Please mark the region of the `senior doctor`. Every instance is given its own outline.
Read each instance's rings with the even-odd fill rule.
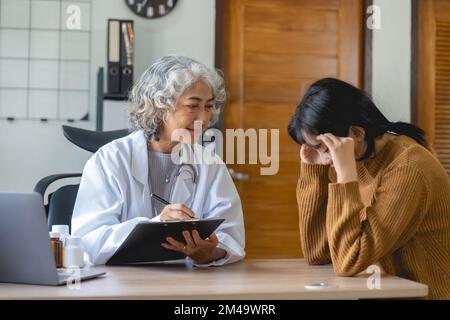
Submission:
[[[133,132],[125,137],[114,141],[100,148],[87,162],[84,169],[72,217],[72,234],[81,237],[91,264],[106,264],[137,223],[145,221],[165,221],[177,219],[206,218],[221,218],[226,219],[209,238],[203,240],[196,231],[183,233],[185,241],[179,242],[169,236],[162,245],[165,249],[183,252],[198,265],[221,265],[238,261],[244,257],[245,238],[242,208],[238,193],[223,161],[214,153],[214,161],[180,165],[173,161],[171,155],[179,146],[194,142],[190,147],[196,150],[204,148],[195,142],[194,123],[201,122],[203,129],[216,122],[220,108],[225,99],[224,80],[217,72],[194,60],[183,56],[171,55],[159,59],[144,72],[130,93],[131,108],[128,114]],[[190,133],[190,141],[185,141],[186,136],[174,141],[171,134],[180,129]],[[169,200],[170,205],[163,205],[151,197],[151,192]]]

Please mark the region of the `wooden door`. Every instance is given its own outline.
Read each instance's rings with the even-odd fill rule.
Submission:
[[[223,119],[223,128],[279,129],[279,174],[268,176],[260,175],[260,168],[266,165],[228,165],[234,170],[249,176],[248,181],[235,181],[243,203],[246,231],[246,249],[248,258],[292,258],[301,256],[295,188],[299,174],[299,146],[294,143],[287,134],[287,126],[298,102],[308,85],[314,81],[326,76],[337,77],[361,87],[363,9],[361,0],[226,0],[217,2],[219,33],[216,41],[222,41],[218,47],[223,49],[218,52],[219,67],[224,71],[227,84],[228,100],[224,110]]]
[[[416,4],[418,16],[418,55],[417,94],[418,98],[417,115],[417,124],[425,130],[427,138],[434,149],[439,159],[450,176],[450,2],[447,0],[418,0]]]

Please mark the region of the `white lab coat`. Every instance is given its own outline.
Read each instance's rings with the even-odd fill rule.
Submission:
[[[72,235],[81,236],[84,249],[91,263],[96,264],[105,264],[119,247],[137,223],[144,221],[160,221],[159,216],[152,218],[152,205],[148,180],[149,173],[147,144],[144,131],[136,131],[125,137],[114,141],[100,148],[87,162],[84,169],[75,205],[72,220]],[[218,247],[223,249],[228,253],[224,258],[206,265],[221,265],[238,261],[244,257],[245,238],[243,216],[240,199],[233,182],[223,161],[215,154],[215,164],[195,164],[198,175],[198,181],[191,208],[196,214],[197,218],[224,218],[225,220],[216,231],[219,242]],[[191,196],[184,190],[183,195],[174,191],[170,203],[183,203]],[[195,148],[202,148],[199,144]]]

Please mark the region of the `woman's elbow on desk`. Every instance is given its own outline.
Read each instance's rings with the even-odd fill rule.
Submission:
[[[305,259],[308,264],[311,265],[326,265],[331,263],[331,260],[327,258],[321,257],[313,257],[309,255],[305,255]]]
[[[344,262],[336,263],[338,262],[333,262],[333,269],[334,271],[337,276],[346,277],[350,277],[355,276],[367,269],[368,265],[366,266],[359,263],[348,263]]]

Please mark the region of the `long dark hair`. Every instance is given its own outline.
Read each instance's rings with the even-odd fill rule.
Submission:
[[[388,131],[393,132],[399,135],[405,135],[412,138],[424,147],[428,145],[423,130],[411,124],[403,122],[390,122],[375,105],[368,95],[363,91],[343,81],[332,78],[325,78],[315,82],[308,88],[296,110],[288,127],[288,131],[290,135],[298,144],[305,144],[303,133],[307,133],[315,135],[326,133],[331,133],[337,136],[344,137],[348,136],[349,129],[353,125],[361,127],[365,130],[365,138],[367,145],[366,151],[362,158],[357,160],[363,160],[368,158],[373,154],[375,146],[375,139],[381,136]]]

